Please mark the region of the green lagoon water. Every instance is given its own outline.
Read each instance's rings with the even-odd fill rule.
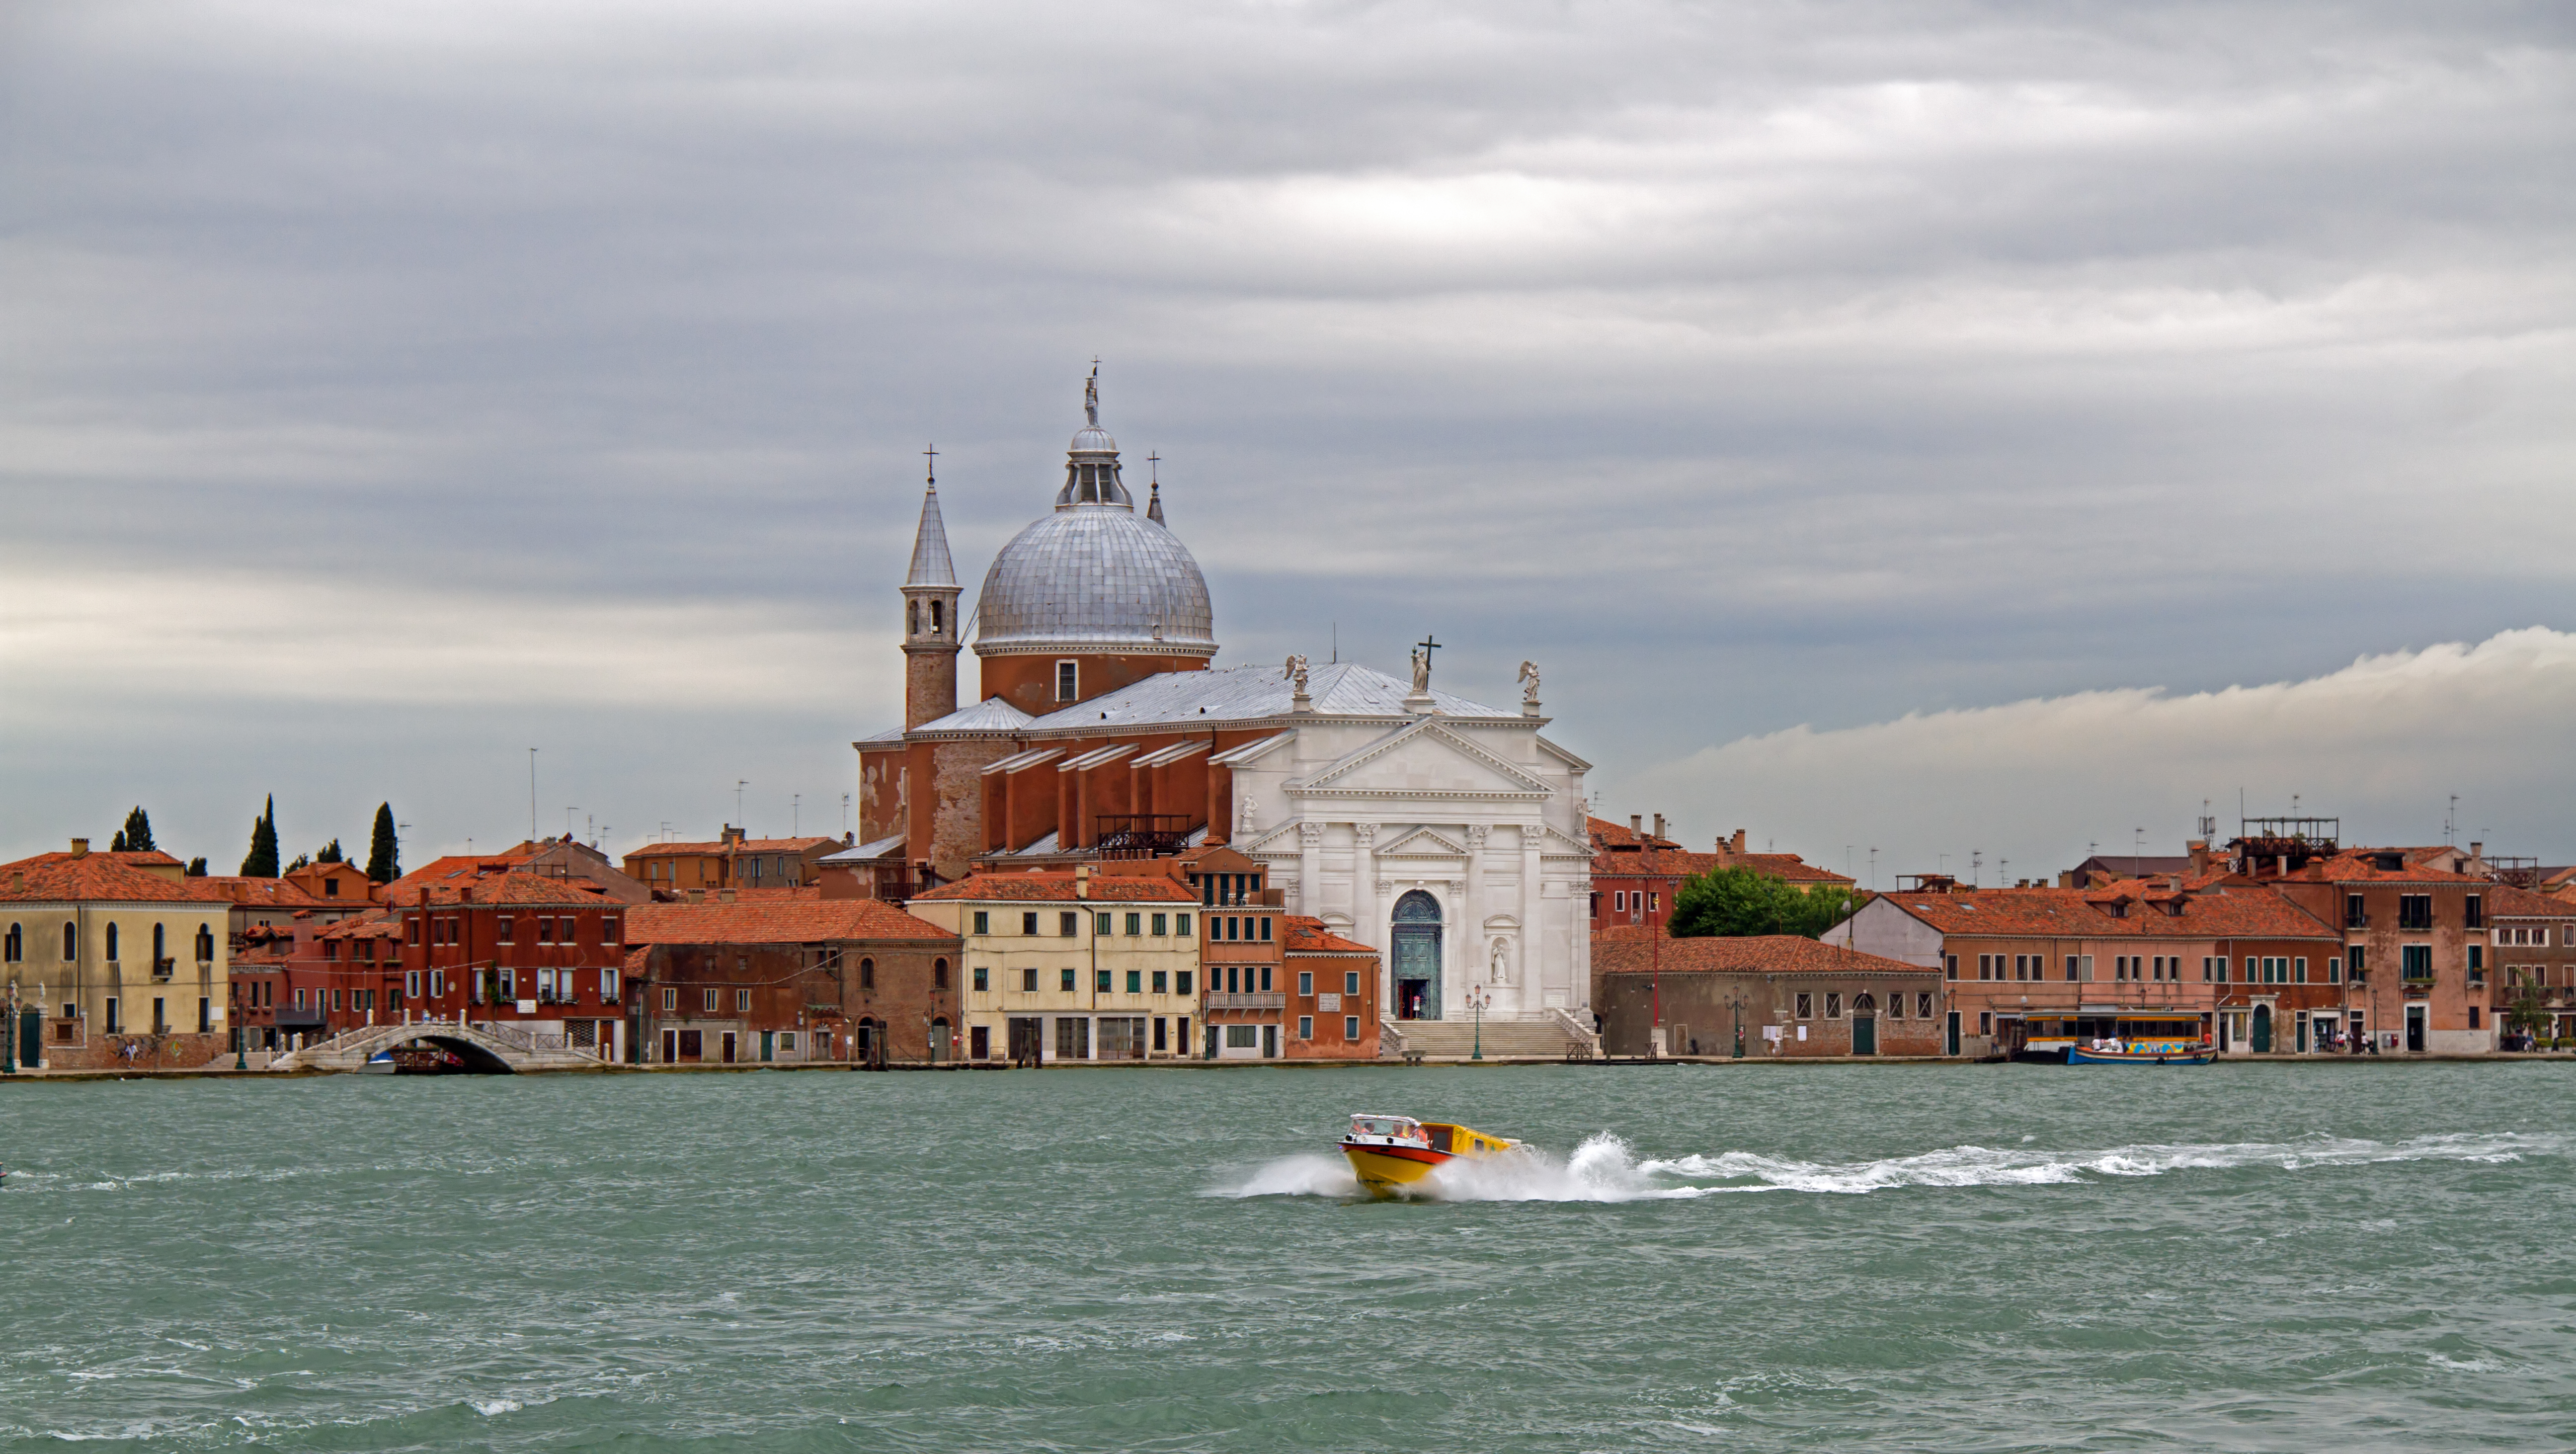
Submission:
[[[1520,1068],[811,1074],[16,1084],[0,1088],[0,1447],[395,1449],[1605,1450],[1846,1448],[2563,1449],[2576,1435],[2576,1108],[2567,1065],[2364,1065],[2071,1070],[2027,1067]],[[1458,1118],[1542,1148],[1428,1203],[1361,1203],[1328,1147],[1355,1108]]]

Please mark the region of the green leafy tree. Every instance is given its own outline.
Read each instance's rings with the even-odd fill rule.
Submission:
[[[388,802],[381,805],[375,817],[366,871],[370,881],[381,884],[389,883],[401,876],[399,864],[395,820]]]
[[[344,855],[339,841],[336,837],[313,854],[313,862],[325,864],[334,864],[344,862]]]
[[[267,798],[262,815],[255,819],[249,850],[239,870],[242,877],[274,878],[279,876],[279,855],[274,819],[274,802],[272,795]]]
[[[144,852],[155,851],[156,847],[147,813],[138,805],[131,809],[119,837],[121,841],[120,851]]]
[[[1677,892],[1668,926],[1673,937],[1734,937],[1781,934],[1815,938],[1842,921],[1857,907],[1857,897],[1848,886],[1827,884],[1803,890],[1776,877],[1744,866],[1719,868],[1686,881]]]
[[[300,853],[286,865],[285,872],[292,872],[307,867],[314,861],[310,855]]]
[[[203,856],[199,856],[189,861],[185,871],[186,877],[202,878],[208,876],[208,860]]]
[[[109,847],[110,853],[121,853],[127,851],[127,843],[123,832],[121,828],[114,836]]]

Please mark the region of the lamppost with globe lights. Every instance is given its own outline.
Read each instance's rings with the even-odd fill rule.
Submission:
[[[1481,1061],[1481,1018],[1483,1009],[1490,1003],[1490,988],[1479,986],[1470,989],[1466,997],[1468,1006],[1474,1014],[1475,1038],[1471,1060]]]

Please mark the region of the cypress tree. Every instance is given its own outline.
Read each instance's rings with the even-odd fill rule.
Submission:
[[[119,837],[122,841],[122,851],[142,852],[153,851],[157,848],[146,812],[139,805],[132,808]]]
[[[127,841],[124,833],[121,828],[114,836],[109,847],[110,853],[121,853],[127,851]]]
[[[208,876],[208,860],[201,855],[189,861],[185,871],[185,876],[189,877],[202,878]]]
[[[380,805],[374,821],[370,850],[366,871],[370,881],[380,884],[389,883],[400,876],[395,820],[388,802]]]
[[[336,837],[315,853],[312,861],[323,864],[336,864],[344,861],[344,854],[339,841]]]
[[[255,819],[249,851],[241,867],[240,874],[246,877],[275,878],[279,876],[279,861],[277,839],[274,822],[274,802],[271,794],[266,801],[262,815]]]

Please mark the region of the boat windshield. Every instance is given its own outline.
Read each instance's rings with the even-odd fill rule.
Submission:
[[[1412,1141],[1424,1139],[1419,1122],[1407,1117],[1360,1114],[1353,1117],[1351,1131],[1352,1135],[1382,1137]]]

